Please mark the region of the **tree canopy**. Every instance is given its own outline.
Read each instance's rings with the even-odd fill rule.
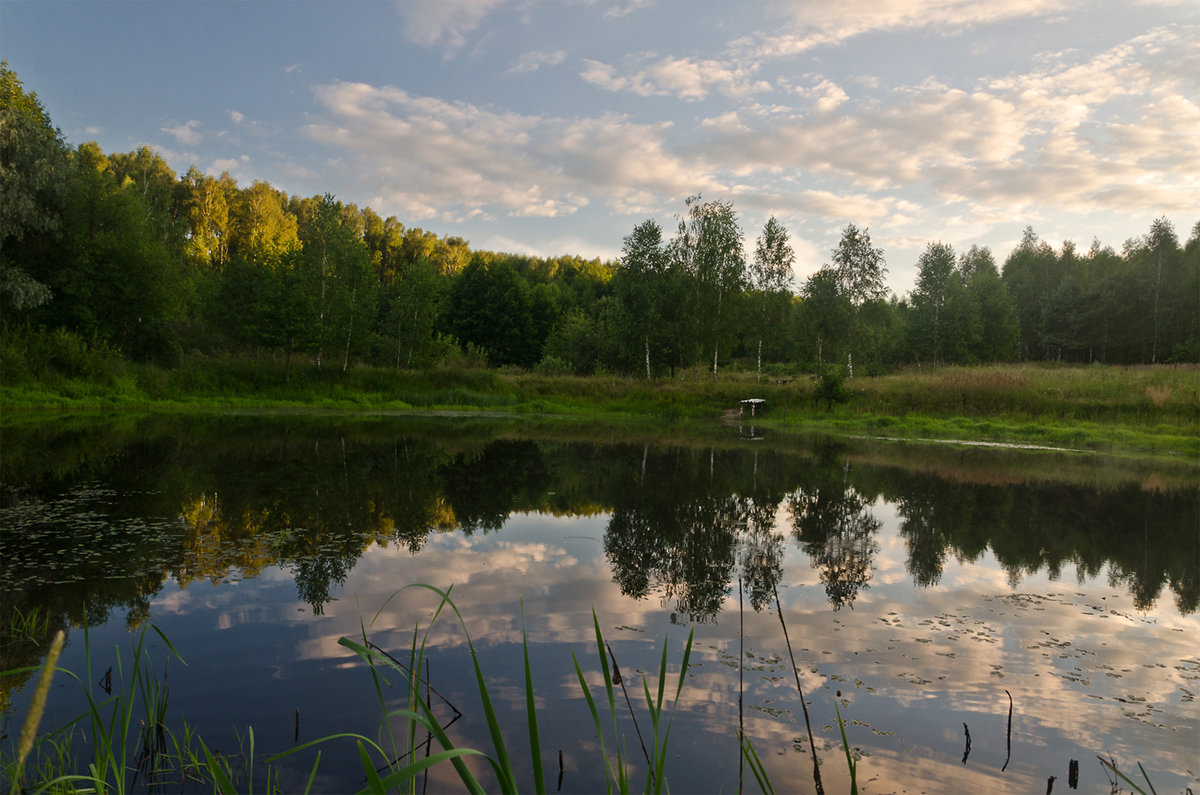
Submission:
[[[1124,242],[1119,252],[1095,240],[1086,251],[1067,241],[1057,251],[1029,228],[1002,263],[986,248],[931,241],[919,256],[915,286],[906,296],[889,295],[887,260],[866,227],[848,222],[825,264],[799,279],[792,236],[779,218],[771,216],[749,247],[732,200],[688,197],[669,240],[660,221],[650,217],[634,224],[614,262],[568,255],[545,257],[476,250],[462,237],[438,234],[327,195],[293,196],[262,180],[241,186],[232,176],[189,168],[179,175],[150,147],[105,154],[95,142],[69,146],[39,100],[3,61],[0,74],[0,329],[28,334],[67,334],[134,359],[170,364],[185,355],[255,354],[307,361],[336,373],[358,362],[401,368],[480,357],[491,365],[577,373],[620,372],[651,379],[709,367],[715,380],[722,364],[792,371],[842,367],[880,373],[896,367],[1020,360],[1125,363],[1200,361],[1200,220],[1183,243],[1168,219],[1155,219],[1145,235]]]

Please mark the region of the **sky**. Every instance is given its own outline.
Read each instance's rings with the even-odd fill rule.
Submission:
[[[919,256],[930,242],[988,246],[1000,265],[1028,227],[1057,248],[1067,239],[1086,251],[1095,239],[1117,250],[1165,216],[1184,242],[1200,217],[1200,4],[1194,0],[797,0],[791,3],[744,0],[481,0],[309,2],[0,2],[0,52],[73,145],[94,139],[108,153],[150,145],[181,175],[190,167],[307,196],[326,193],[435,233],[465,237],[472,248],[544,256],[619,257],[623,238],[650,217],[672,236],[689,195],[734,202],[748,251],[772,214],[788,228],[796,255],[796,286],[825,263],[848,223],[864,228],[886,257],[889,287],[900,297],[912,288]]]

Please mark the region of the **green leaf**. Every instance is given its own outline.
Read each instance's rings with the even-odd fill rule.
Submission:
[[[374,763],[365,749],[361,741],[356,744],[362,766],[369,786],[361,792],[370,792],[376,795],[384,795],[385,791],[384,787],[375,768]]]
[[[539,795],[546,792],[542,763],[536,706],[534,694],[531,666],[529,655],[527,632],[525,626],[523,598],[521,601],[523,649],[527,716],[529,731],[532,763],[534,775],[534,789]]]
[[[237,795],[237,791],[223,766],[215,759],[202,739],[198,739],[206,761],[206,765],[214,784],[220,791],[224,795]]]

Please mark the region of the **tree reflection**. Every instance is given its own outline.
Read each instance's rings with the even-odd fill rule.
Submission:
[[[808,555],[834,608],[851,605],[873,577],[881,524],[870,509],[879,497],[896,506],[911,579],[921,588],[937,584],[951,559],[966,563],[989,552],[1015,583],[1037,571],[1056,577],[1073,566],[1080,579],[1105,576],[1131,593],[1138,609],[1150,609],[1169,589],[1181,613],[1195,612],[1200,602],[1200,490],[1126,479],[1107,486],[1007,477],[989,481],[983,452],[939,451],[939,472],[972,472],[970,477],[927,475],[918,457],[929,452],[908,450],[904,466],[871,465],[848,449],[816,449],[816,460],[751,444],[721,446],[629,444],[513,439],[511,427],[452,424],[362,424],[362,420],[208,418],[121,420],[111,426],[72,423],[6,427],[0,451],[0,561],[0,653],[11,654],[14,622],[36,610],[51,617],[46,627],[104,621],[112,611],[123,611],[130,626],[146,620],[153,598],[172,577],[182,589],[199,580],[220,583],[280,566],[292,572],[299,597],[319,613],[370,546],[395,544],[417,554],[433,532],[495,533],[515,510],[586,516],[610,514],[603,545],[621,592],[640,599],[656,595],[689,621],[713,621],[739,575],[753,609],[763,608],[783,574],[783,558],[792,542]]]
[[[810,558],[812,566],[818,569],[828,597],[835,610],[847,605],[851,607],[859,592],[867,587],[872,576],[874,556],[879,548],[876,536],[882,522],[869,511],[867,502],[849,483],[849,463],[842,471],[828,465],[821,467],[809,484],[791,493],[787,499],[795,538]]]
[[[779,502],[755,499],[750,501],[748,508],[748,527],[742,541],[740,556],[743,584],[752,608],[759,612],[768,605],[783,574],[782,565],[784,550],[784,537],[775,530],[775,520]]]
[[[676,448],[652,453],[643,448],[641,462],[631,471],[637,476],[619,496],[604,536],[605,553],[613,569],[613,577],[625,594],[643,599],[657,587],[664,602],[674,602],[674,611],[697,623],[710,621],[718,614],[730,586],[739,538],[747,524],[743,503],[725,489],[713,485],[727,476],[723,455],[720,468],[714,450],[707,457],[696,455],[696,451]]]

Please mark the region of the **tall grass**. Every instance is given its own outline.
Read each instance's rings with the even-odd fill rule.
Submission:
[[[0,402],[6,407],[221,407],[428,410],[481,410],[551,414],[714,418],[736,407],[742,398],[764,397],[769,412],[758,424],[816,427],[836,432],[874,431],[889,435],[1040,442],[1064,446],[1200,453],[1200,368],[1194,365],[1127,366],[1024,364],[931,368],[845,381],[845,403],[819,402],[818,383],[809,373],[779,371],[776,378],[760,383],[752,371],[726,370],[719,381],[693,380],[689,372],[653,380],[607,375],[580,377],[457,365],[408,370],[360,365],[341,370],[269,353],[187,357],[171,369],[128,362],[65,332],[59,335],[17,335],[0,347]]]
[[[186,781],[196,765],[188,744],[193,735],[184,728],[184,746],[167,727],[169,696],[165,670],[161,679],[154,674],[145,646],[146,630],[140,632],[129,660],[116,651],[116,676],[104,678],[119,683],[115,692],[96,693],[91,683],[99,680],[92,668],[91,642],[84,622],[85,679],[66,669],[57,669],[80,685],[88,706],[85,713],[34,742],[34,732],[45,702],[44,689],[55,671],[61,643],[61,630],[43,667],[42,677],[21,737],[16,760],[5,760],[3,768],[13,793],[27,789],[27,763],[32,757],[37,773],[34,791],[78,790],[122,793],[132,791],[140,783],[148,788],[168,778]],[[90,737],[90,759],[77,759],[72,745],[76,731]],[[173,657],[184,662],[164,633],[153,627]]]

